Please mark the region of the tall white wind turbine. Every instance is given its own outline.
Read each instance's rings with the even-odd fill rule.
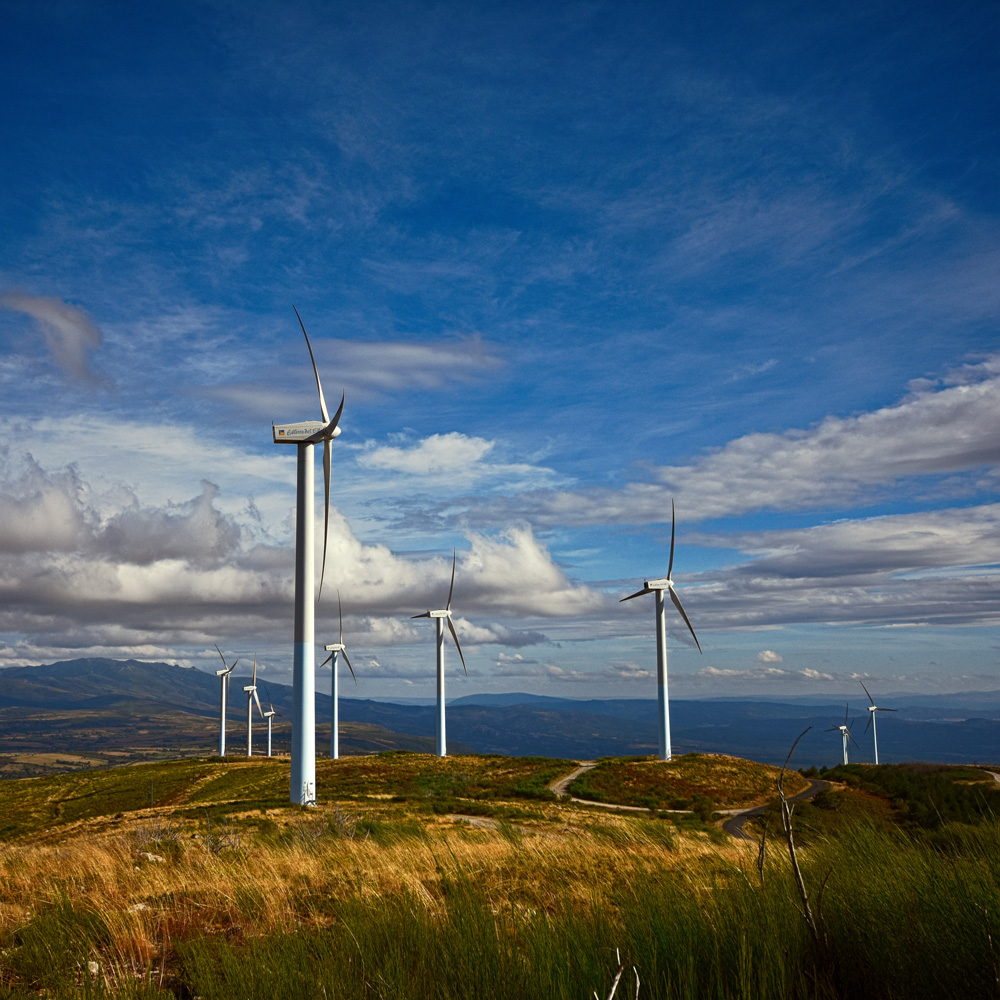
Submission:
[[[332,698],[331,722],[330,759],[339,759],[339,656],[342,655],[357,686],[357,679],[347,655],[344,643],[342,605],[340,593],[338,589],[338,602],[340,617],[340,639],[338,643],[325,645],[325,650],[331,654],[320,666],[321,668],[331,662],[332,677],[331,700]]]
[[[315,765],[315,601],[319,598],[314,593],[314,445],[323,442],[324,497],[324,537],[320,587],[321,595],[327,549],[330,497],[331,443],[341,432],[338,425],[344,406],[344,397],[333,419],[329,416],[318,371],[307,333],[301,319],[295,309],[307,344],[317,385],[322,420],[272,426],[274,443],[294,443],[297,447],[297,480],[295,602],[293,642],[293,696],[290,795],[291,802],[306,805],[316,802]]]
[[[230,676],[239,659],[235,660],[231,666],[227,664],[225,658],[216,643],[216,648],[224,665],[223,669],[216,670],[216,676],[220,677],[221,686],[220,701],[220,724],[219,747],[219,756],[223,758],[226,754],[226,721],[227,699],[230,682]]]
[[[870,704],[868,708],[869,716],[868,723],[865,728],[865,733],[870,726],[873,732],[874,748],[874,761],[877,766],[879,763],[877,741],[877,725],[876,716],[878,712],[882,712],[889,711],[894,712],[898,710],[876,706],[870,694],[864,684],[860,682],[869,700]]]
[[[243,686],[243,691],[247,693],[247,757],[252,757],[252,711],[253,703],[256,702],[258,710],[263,717],[263,710],[257,693],[256,676],[257,668],[256,653],[254,659],[251,685]]]
[[[451,604],[454,588],[457,552],[453,551],[453,567],[447,604],[444,610],[428,611],[411,618],[430,618],[436,620],[437,684],[437,727],[436,754],[440,757],[446,757],[445,694],[444,657],[444,624],[446,620],[467,676],[467,668],[455,628],[452,619]]]
[[[644,581],[643,589],[620,600],[624,602],[651,593],[655,594],[655,609],[657,665],[659,743],[659,760],[666,761],[672,760],[669,713],[665,608],[664,594],[668,593],[671,601],[685,622],[700,652],[700,643],[675,591],[672,579],[672,568],[674,556],[676,519],[674,505],[672,500],[672,517],[671,540],[667,577]]]
[[[269,708],[267,712],[263,712],[263,716],[267,721],[268,728],[267,731],[267,756],[269,759],[272,755],[272,721],[275,716],[280,717],[280,713],[277,713],[269,696],[269,693],[265,683],[264,687],[266,696],[269,704]]]
[[[845,704],[845,712],[844,723],[841,725],[830,727],[825,731],[840,731],[843,743],[843,765],[849,764],[848,753],[848,747],[849,741],[853,741],[857,747],[857,742],[850,730],[853,720],[849,726],[848,721],[849,706]]]

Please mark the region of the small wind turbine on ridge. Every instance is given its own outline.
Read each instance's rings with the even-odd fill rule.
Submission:
[[[254,659],[251,685],[243,686],[243,691],[247,693],[247,757],[252,757],[252,711],[253,703],[256,702],[258,710],[263,717],[263,710],[257,692],[256,676],[257,668],[256,653]]]
[[[316,363],[305,327],[296,309],[296,314],[306,341],[317,386],[322,420],[272,426],[273,442],[297,445],[295,604],[293,642],[293,694],[290,793],[290,802],[307,805],[316,803],[315,767],[315,604],[319,595],[314,595],[314,445],[323,442],[324,498],[324,536],[320,588],[321,596],[328,539],[332,440],[341,433],[339,423],[344,405],[344,395],[334,417],[329,416]]]
[[[457,551],[453,550],[453,567],[449,592],[446,608],[442,610],[430,611],[412,617],[413,619],[422,618],[432,618],[436,623],[437,681],[437,725],[436,754],[440,757],[446,757],[445,697],[444,654],[444,624],[446,620],[466,674],[467,668],[452,618],[451,605],[454,587],[457,557]]]
[[[700,653],[702,652],[699,641],[676,593],[672,579],[672,568],[674,556],[676,518],[674,504],[672,499],[672,516],[671,539],[667,577],[644,581],[643,589],[622,599],[619,603],[652,593],[655,595],[655,612],[657,659],[659,752],[660,761],[670,761],[672,757],[669,714],[665,609],[664,592],[669,593],[671,601],[685,622]]]
[[[884,708],[876,706],[870,694],[864,684],[860,682],[869,700],[870,704],[868,708],[869,716],[868,724],[866,724],[865,733],[870,726],[873,732],[874,746],[874,753],[875,765],[879,764],[877,740],[877,727],[876,716],[879,711],[889,711],[894,712],[899,710],[894,709]]]
[[[223,669],[216,671],[216,676],[220,677],[221,682],[220,705],[220,724],[219,747],[219,756],[223,758],[226,754],[226,719],[227,699],[230,682],[230,676],[239,659],[235,660],[232,665],[228,665],[217,644],[214,644],[224,665]]]
[[[268,727],[267,732],[267,756],[269,759],[272,755],[272,721],[275,716],[280,717],[280,713],[276,712],[273,707],[266,684],[264,684],[265,694],[268,700],[269,706],[268,711],[263,713],[263,717],[267,720]]]
[[[842,736],[843,744],[843,765],[849,764],[848,753],[848,740],[853,741],[857,747],[857,742],[850,730],[853,720],[849,726],[848,721],[849,706],[845,704],[845,711],[844,724],[837,726],[830,727],[825,731],[840,731]]]
[[[330,656],[320,664],[320,668],[331,662],[332,676],[332,688],[330,759],[339,759],[339,679],[338,658],[342,655],[357,686],[357,679],[346,653],[343,634],[343,620],[341,596],[338,588],[338,602],[340,618],[340,639],[338,643],[325,645],[325,651],[329,652]]]

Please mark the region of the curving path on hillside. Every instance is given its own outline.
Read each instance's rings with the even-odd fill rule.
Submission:
[[[748,819],[763,814],[769,806],[765,805],[742,811],[731,816],[722,825],[723,830],[738,839],[748,840],[752,841],[756,839],[745,832],[743,828]],[[818,793],[832,787],[830,782],[818,779],[806,779],[810,782],[808,788],[793,796],[788,797],[788,802],[795,802],[807,800],[815,797]]]

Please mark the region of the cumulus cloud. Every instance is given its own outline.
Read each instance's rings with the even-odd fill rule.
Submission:
[[[837,522],[804,529],[764,532],[743,532],[733,536],[704,536],[701,542],[738,547],[750,557],[745,562],[693,577],[683,593],[685,608],[701,628],[738,627],[807,623],[845,623],[869,626],[994,624],[1000,619],[1000,503],[980,506]]]
[[[482,487],[492,482],[508,493],[557,484],[558,477],[551,469],[526,463],[506,462],[497,457],[497,442],[456,432],[432,435],[414,443],[379,445],[368,442],[357,458],[359,466],[374,472],[399,474],[408,480],[419,479],[425,487],[446,486],[454,488]]]
[[[638,681],[646,683],[656,680],[656,671],[642,668],[632,663],[613,664],[604,670],[602,674],[604,678],[613,682],[633,682]]]
[[[762,664],[775,663],[779,663],[783,662],[783,657],[779,654],[771,650],[766,650],[759,652],[756,656],[756,661]]]
[[[255,518],[220,511],[218,487],[206,481],[197,495],[181,503],[142,504],[125,489],[99,496],[72,468],[49,474],[29,458],[18,465],[0,452],[0,630],[15,646],[28,634],[38,648],[97,649],[165,649],[194,645],[208,648],[223,635],[238,635],[243,643],[283,643],[293,596],[293,548],[262,541]],[[496,537],[475,536],[460,559],[456,587],[456,628],[469,643],[520,647],[549,642],[543,633],[497,623],[497,615],[567,616],[602,605],[601,595],[570,581],[528,529],[517,529]],[[384,546],[361,543],[340,511],[331,511],[327,587],[317,611],[317,630],[336,627],[335,592],[341,588],[350,627],[356,628],[359,645],[391,646],[423,641],[426,632],[403,616],[441,605],[451,580],[450,557],[401,557]],[[317,561],[322,547],[322,529],[316,531]]]
[[[67,374],[76,380],[94,382],[98,379],[91,370],[89,364],[89,353],[101,346],[102,340],[101,331],[85,313],[57,298],[31,295],[12,291],[0,295],[0,306],[29,315],[41,333],[47,348],[55,363]]]

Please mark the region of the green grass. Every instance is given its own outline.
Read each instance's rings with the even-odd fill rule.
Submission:
[[[779,769],[738,758],[690,753],[664,763],[653,757],[607,758],[600,760],[597,767],[579,776],[570,787],[570,793],[576,797],[598,802],[643,807],[651,809],[682,810],[692,809],[708,819],[713,809],[757,804],[776,794],[775,785]],[[788,789],[793,793],[806,785],[797,773],[788,777]]]

